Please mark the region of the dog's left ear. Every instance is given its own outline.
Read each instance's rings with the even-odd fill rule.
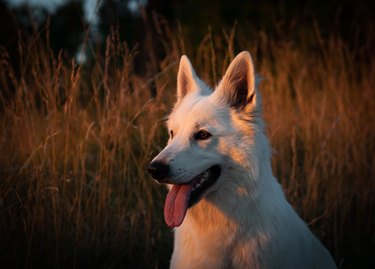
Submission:
[[[197,79],[198,79],[196,74],[187,56],[183,55],[181,58],[177,77],[177,100],[179,101],[189,93],[198,90]]]
[[[253,62],[251,56],[248,52],[244,51],[237,55],[228,68],[226,72],[215,93],[220,95],[220,98],[226,100],[229,105],[234,108],[239,109],[243,109],[251,104],[255,104],[256,100],[255,78]]]

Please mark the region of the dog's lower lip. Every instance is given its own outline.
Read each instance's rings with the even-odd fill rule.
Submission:
[[[200,199],[203,193],[216,182],[220,175],[221,171],[221,169],[219,165],[214,165],[202,173],[197,176],[204,177],[206,178],[202,181],[195,182],[196,178],[195,178],[187,184],[196,184],[196,186],[194,186],[192,191],[188,202],[188,206],[189,208],[195,205]]]

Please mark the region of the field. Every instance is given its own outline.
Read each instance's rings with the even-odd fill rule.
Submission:
[[[96,49],[91,63],[82,65],[50,50],[45,33],[38,33],[20,40],[18,48],[19,59],[12,59],[6,50],[0,49],[0,250],[0,268],[167,268],[172,248],[172,232],[165,226],[162,211],[166,189],[155,184],[145,170],[148,163],[165,144],[167,137],[163,121],[175,99],[176,74],[180,55],[187,54],[201,77],[211,86],[215,85],[236,53],[246,49],[253,55],[256,70],[264,78],[259,86],[263,96],[263,111],[273,151],[272,163],[275,175],[283,186],[288,199],[314,232],[332,253],[339,268],[371,268],[375,262],[373,252],[375,245],[375,61],[374,57],[360,54],[362,47],[348,46],[340,37],[333,34],[323,38],[317,31],[308,37],[301,35],[296,38],[279,38],[260,31],[249,37],[234,28],[221,32],[208,31],[198,45],[193,45],[183,31],[165,28],[160,38],[165,56],[151,55],[161,72],[150,75],[139,75],[134,70],[134,63],[139,51],[131,49],[119,41],[116,30],[109,36],[103,50]]]

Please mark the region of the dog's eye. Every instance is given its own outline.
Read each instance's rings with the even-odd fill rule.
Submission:
[[[174,134],[173,130],[170,130],[169,135],[170,133],[170,138],[173,139],[174,135]]]
[[[199,140],[205,140],[211,137],[212,135],[208,132],[204,130],[202,130],[198,131],[198,132],[194,134],[194,139]]]

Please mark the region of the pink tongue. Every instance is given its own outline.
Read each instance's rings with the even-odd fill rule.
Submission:
[[[172,189],[171,189],[167,195],[164,208],[164,215],[166,223],[170,228],[179,227],[183,221],[187,211],[188,206],[188,202],[192,189],[192,185],[173,185]]]

